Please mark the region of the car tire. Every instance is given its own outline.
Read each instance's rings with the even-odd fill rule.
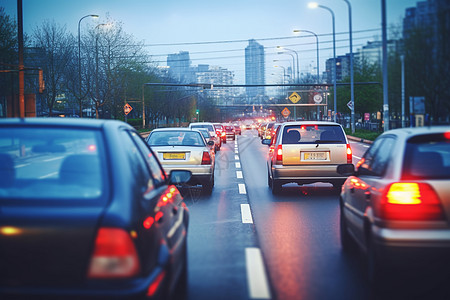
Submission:
[[[173,299],[182,300],[187,299],[188,289],[188,267],[187,246],[187,240],[186,240],[183,247],[183,260],[184,258],[183,268],[179,276],[178,281],[174,290],[173,293],[169,299]]]
[[[367,253],[367,261],[368,277],[371,288],[374,294],[379,295],[384,293],[387,287],[386,284],[389,280],[387,276],[388,276],[386,265],[383,261],[379,256],[375,249],[373,241],[371,237],[368,238]]]
[[[272,193],[273,195],[277,195],[281,193],[282,189],[282,184],[278,180],[272,179],[271,181],[272,189]]]
[[[340,238],[342,249],[345,253],[351,253],[355,252],[357,246],[356,243],[351,236],[348,231],[347,222],[344,216],[343,211],[342,205],[341,204],[340,215]]]
[[[267,176],[268,180],[268,184],[269,188],[272,188],[272,181],[270,176],[270,172],[268,169]]]
[[[203,193],[206,195],[211,195],[213,190],[214,184],[214,176],[213,176],[210,181],[210,182],[203,184],[202,189],[203,189]]]

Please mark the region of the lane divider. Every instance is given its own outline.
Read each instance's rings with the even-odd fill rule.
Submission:
[[[239,192],[239,194],[247,194],[245,184],[238,184]]]
[[[243,179],[243,175],[242,171],[236,171],[236,175],[238,179]]]
[[[250,247],[245,249],[246,264],[248,287],[249,285],[249,297],[253,299],[271,299],[270,293],[269,286],[264,265],[260,248]]]
[[[241,204],[241,213],[242,223],[248,223],[253,224],[252,214],[251,213],[249,204]]]

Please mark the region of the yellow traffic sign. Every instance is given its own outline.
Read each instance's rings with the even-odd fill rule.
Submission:
[[[124,106],[124,111],[125,115],[128,115],[131,111],[133,109],[127,102]]]
[[[295,104],[301,100],[301,96],[299,95],[297,94],[299,93],[293,92],[289,97],[290,101]]]
[[[291,112],[285,107],[281,113],[286,119],[290,114]]]

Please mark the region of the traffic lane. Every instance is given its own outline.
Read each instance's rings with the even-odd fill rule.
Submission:
[[[266,262],[270,279],[277,299],[367,299],[370,295],[367,283],[360,274],[365,274],[361,262],[349,259],[342,253],[339,240],[339,212],[338,195],[329,184],[317,184],[300,187],[294,184],[284,185],[282,195],[274,197],[267,185],[267,171],[265,161],[268,147],[260,144],[259,138],[249,138],[244,141],[247,146],[245,151],[241,151],[241,160],[245,180],[257,230],[257,234]]]
[[[240,211],[240,204],[248,203],[246,195],[239,194],[238,184],[243,181],[236,176],[234,141],[228,140],[216,154],[215,185],[211,196],[201,195],[200,189],[193,189],[183,190],[185,201],[190,211],[190,220],[188,236],[188,274],[189,280],[188,299],[249,299],[246,271],[245,248],[258,246],[255,239],[255,230],[253,224],[243,224]]]
[[[371,145],[369,144],[358,142],[350,141],[353,157],[353,163],[355,164],[361,159],[364,154],[368,149]]]

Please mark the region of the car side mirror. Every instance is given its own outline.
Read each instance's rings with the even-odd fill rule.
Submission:
[[[216,143],[213,141],[209,141],[206,143],[210,146],[212,146]]]
[[[355,174],[355,168],[353,164],[342,164],[337,166],[337,173],[344,176],[351,176]]]
[[[169,184],[180,185],[178,184],[186,183],[190,180],[192,175],[191,171],[183,170],[172,170],[169,175]]]
[[[271,144],[271,139],[263,139],[261,143],[265,145],[266,145],[270,146]]]

